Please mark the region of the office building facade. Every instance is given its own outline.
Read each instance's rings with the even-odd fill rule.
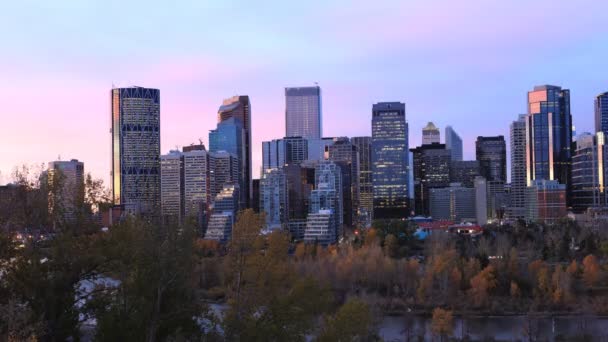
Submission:
[[[112,188],[114,204],[124,206],[125,211],[137,215],[158,216],[160,212],[160,91],[156,89],[136,87],[128,88],[115,88],[111,90],[112,142]]]
[[[463,161],[463,143],[461,138],[451,126],[446,126],[445,131],[445,142],[446,148],[450,150],[452,155],[452,161]]]
[[[512,218],[525,218],[525,203],[527,183],[526,176],[526,115],[520,115],[518,120],[511,123],[510,127],[511,179],[510,203],[508,211],[508,216]]]
[[[506,172],[506,144],[504,136],[498,136],[486,137],[478,136],[476,142],[476,159],[479,163],[480,167],[480,175],[488,181],[500,181],[505,182],[507,181]]]
[[[605,143],[605,134],[600,131],[594,135],[590,134],[584,134],[578,137],[572,164],[572,208],[575,213],[584,213],[588,208],[605,206],[606,202],[605,183],[608,170],[605,165],[608,148]]]
[[[413,156],[414,194],[414,210],[417,215],[430,216],[429,197],[429,190],[433,188],[441,188],[449,186],[450,180],[451,152],[445,148],[445,144],[434,143],[427,144],[411,149]]]
[[[375,103],[372,108],[372,173],[373,195],[373,218],[403,218],[409,216],[410,212],[409,197],[409,170],[408,125],[406,119],[405,104],[398,102]]]
[[[282,169],[271,169],[265,171],[262,175],[260,181],[260,209],[265,215],[267,230],[275,230],[287,228],[289,210],[287,181],[285,173]]]
[[[596,96],[594,104],[595,120],[595,132],[602,132],[606,135],[608,135],[608,92],[603,93]]]
[[[322,135],[322,113],[321,90],[319,86],[314,86],[310,87],[293,87],[285,88],[285,107],[286,137],[302,137],[308,139],[321,139]]]
[[[435,126],[433,122],[428,122],[426,126],[422,129],[422,145],[424,145],[436,143],[440,143],[440,130]]]
[[[360,220],[359,225],[367,226],[371,223],[373,211],[373,195],[372,172],[372,150],[371,137],[354,137],[350,139],[352,143],[357,149],[359,161],[359,186],[358,213]]]

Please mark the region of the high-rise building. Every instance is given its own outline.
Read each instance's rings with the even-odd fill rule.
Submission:
[[[372,108],[372,172],[373,194],[373,217],[378,219],[385,218],[406,218],[410,213],[408,184],[409,180],[409,163],[408,126],[405,113],[405,104],[398,102],[375,103]]]
[[[520,115],[518,120],[511,123],[510,128],[511,163],[511,177],[510,206],[508,210],[509,217],[514,218],[525,218],[525,202],[527,182],[526,179],[526,115]]]
[[[250,166],[246,165],[247,158],[244,141],[247,137],[246,132],[240,120],[235,117],[230,117],[218,123],[216,129],[209,132],[210,152],[225,151],[237,157],[239,162],[238,172],[239,188],[246,191],[239,191],[241,197],[239,201],[241,209],[248,207],[249,198],[250,192],[248,192],[250,180],[247,179],[246,168]]]
[[[315,167],[313,166],[301,164],[288,164],[283,167],[287,181],[288,193],[288,201],[289,221],[305,219],[309,212],[310,202],[310,196],[311,192],[314,188],[315,182]]]
[[[301,137],[286,137],[282,139],[275,139],[271,141],[262,142],[263,163],[262,172],[269,169],[281,168],[286,164],[293,164],[302,162],[308,159],[308,140]]]
[[[560,184],[555,180],[547,180],[541,179],[532,181],[531,185],[526,190],[526,219],[531,222],[538,221],[548,223],[552,223],[561,218],[567,216],[566,199],[566,185]]]
[[[166,155],[161,155],[160,159],[161,169],[161,213],[163,217],[181,223],[184,215],[184,188],[183,173],[184,169],[182,153],[177,150],[172,150]]]
[[[474,187],[474,182],[476,177],[480,175],[479,162],[475,160],[465,161],[456,161],[452,160],[450,167],[450,183],[461,183],[465,187]]]
[[[129,88],[115,88],[111,90],[112,140],[112,179],[113,201],[115,205],[122,205],[127,212],[135,214],[144,214],[148,216],[158,216],[160,212],[160,90],[138,87]]]
[[[334,144],[328,147],[328,160],[332,161],[340,166],[342,174],[342,186],[344,217],[343,221],[348,227],[353,227],[357,220],[357,216],[359,203],[359,156],[357,148],[347,137],[336,138]]]
[[[326,246],[337,242],[336,232],[338,229],[336,226],[335,213],[330,209],[325,209],[317,212],[309,214],[306,223],[306,228],[304,234],[304,241],[308,243],[317,243]]]
[[[260,184],[260,202],[259,206],[261,211],[265,213],[266,225],[266,229],[271,230],[275,230],[285,228],[287,227],[289,210],[288,207],[288,193],[286,176],[283,169],[271,169],[266,171],[261,175]]]
[[[232,228],[235,222],[239,204],[239,188],[237,183],[225,184],[221,191],[215,196],[213,209],[209,219],[208,226],[205,235],[205,239],[216,240],[224,243],[231,239],[232,232]]]
[[[446,126],[445,131],[445,143],[447,149],[451,150],[452,157],[452,161],[463,161],[463,143],[461,138],[455,131],[451,126]]]
[[[367,227],[367,225],[371,224],[373,209],[373,193],[371,157],[372,159],[371,137],[353,137],[351,140],[352,144],[356,146],[358,152],[359,162],[359,217],[364,221],[359,223]]]
[[[252,187],[253,191],[252,196],[252,208],[254,212],[259,213],[260,211],[259,203],[260,201],[260,179],[253,179],[252,182]]]
[[[572,207],[575,212],[580,213],[584,212],[591,207],[606,206],[606,194],[605,189],[608,170],[605,165],[607,158],[608,147],[605,143],[605,134],[600,131],[594,135],[587,133],[577,137],[576,150],[573,157],[572,170]]]
[[[488,181],[499,181],[506,182],[507,179],[506,174],[506,143],[503,136],[498,136],[486,137],[478,136],[476,143],[476,159],[480,165],[480,175],[484,177]]]
[[[234,155],[225,151],[209,152],[209,181],[210,197],[213,198],[219,193],[220,193],[226,184],[231,184],[235,183],[239,184],[240,179],[239,176],[239,169],[240,165],[237,157]]]
[[[595,113],[595,132],[602,132],[606,135],[608,135],[608,91],[603,93],[596,96],[594,105]]]
[[[308,160],[320,161],[329,159],[326,152],[328,147],[334,144],[335,138],[331,137],[324,137],[326,138],[314,139],[307,139],[308,143]]]
[[[285,114],[286,126],[286,137],[302,137],[308,139],[321,139],[322,135],[322,114],[321,91],[320,86],[313,86],[311,87],[291,87],[285,88],[285,96],[286,110]]]
[[[451,151],[446,149],[445,144],[433,143],[424,145],[411,149],[413,157],[414,191],[415,204],[414,207],[416,215],[422,215],[426,216],[430,215],[429,198],[429,189],[436,188],[440,188],[449,186],[450,180]]]
[[[209,179],[210,171],[209,154],[202,144],[184,147],[182,155],[183,161],[183,175],[184,189],[183,193],[184,201],[184,216],[187,218],[195,218],[201,227],[205,219],[203,217],[208,210],[208,206],[211,201],[210,183]]]
[[[430,198],[429,202],[430,210],[430,214],[434,220],[450,220],[456,222],[475,222],[477,217],[476,213],[475,188],[464,187],[459,183],[451,183],[449,187],[429,189],[429,194]]]
[[[487,206],[487,183],[485,177],[477,176],[474,182],[475,196],[476,218],[478,225],[486,225],[488,217],[487,216],[488,211]]]
[[[566,194],[570,193],[568,188],[571,183],[572,139],[572,119],[570,109],[570,97],[569,90],[549,85],[535,86],[533,91],[528,92],[528,114],[526,118],[526,156],[527,186],[531,185],[533,180],[555,180],[559,183],[567,186]]]
[[[47,179],[50,190],[48,199],[50,212],[54,214],[55,219],[65,222],[72,223],[76,220],[80,209],[84,203],[85,192],[84,185],[84,163],[74,159],[68,161],[54,161],[48,163]]]
[[[440,130],[435,126],[433,122],[428,122],[426,126],[422,129],[422,145],[424,145],[436,143],[440,143]]]
[[[335,163],[327,161],[318,163],[315,169],[315,189],[311,191],[310,206],[310,214],[317,214],[324,210],[330,210],[332,214],[331,218],[333,222],[330,226],[336,228],[333,233],[336,241],[341,231],[341,227],[343,223],[343,208],[342,185],[342,173],[340,167]]]

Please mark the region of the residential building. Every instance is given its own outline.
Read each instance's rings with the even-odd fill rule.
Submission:
[[[161,215],[165,218],[175,222],[181,223],[184,215],[184,184],[183,175],[184,169],[182,152],[176,150],[171,150],[169,154],[161,155],[160,159],[161,169]]]
[[[511,178],[510,205],[508,211],[508,216],[512,218],[525,218],[525,202],[527,182],[526,179],[526,115],[520,115],[517,121],[512,122],[510,126],[511,166]]]
[[[373,218],[404,218],[410,215],[409,195],[409,171],[408,126],[405,113],[405,104],[398,102],[383,102],[372,105],[372,173],[373,195]]]
[[[115,88],[111,90],[112,146],[112,181],[113,201],[115,205],[124,205],[125,211],[132,214],[143,215],[154,217],[160,215],[160,91],[156,89],[136,87],[128,88]]]

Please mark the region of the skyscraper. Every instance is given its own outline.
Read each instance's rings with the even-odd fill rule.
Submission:
[[[322,243],[332,243],[336,242],[340,234],[343,221],[343,207],[341,170],[337,164],[328,161],[318,163],[315,169],[315,189],[311,192],[310,205],[310,212],[307,218],[307,227],[305,232],[304,239],[308,241],[316,240],[323,241]],[[326,222],[322,225],[312,223],[321,216],[325,215]]]
[[[405,104],[398,102],[375,103],[372,108],[372,173],[374,218],[403,218],[409,216],[409,203],[408,192],[409,170],[408,129],[405,113]]]
[[[602,132],[608,136],[608,92],[603,93],[598,95],[595,99],[595,132]]]
[[[440,143],[440,133],[439,129],[435,126],[433,122],[428,122],[426,126],[422,129],[422,144],[425,145],[435,143]]]
[[[445,144],[433,143],[424,145],[411,149],[413,155],[414,195],[415,201],[414,207],[416,215],[430,215],[429,194],[429,190],[433,188],[440,188],[449,186],[450,180],[451,152],[445,148]]]
[[[123,205],[125,210],[130,213],[156,216],[160,214],[160,90],[138,87],[129,88],[115,88],[111,90],[112,140],[112,179],[113,199],[114,205]]]
[[[574,212],[581,213],[592,207],[597,207],[606,205],[606,195],[605,191],[607,171],[605,164],[608,150],[608,146],[605,145],[605,137],[604,133],[600,131],[593,135],[588,133],[580,135],[577,139],[576,150],[573,157],[572,170],[572,205]]]
[[[526,118],[526,156],[527,186],[531,185],[533,180],[556,180],[562,184],[570,185],[572,153],[571,149],[572,139],[572,119],[570,109],[570,101],[569,90],[556,86],[545,85],[534,87],[533,91],[528,92],[528,114]],[[569,200],[569,188],[565,191]]]
[[[474,185],[475,178],[480,175],[479,162],[475,160],[465,161],[452,161],[450,167],[450,183],[461,183],[463,186],[472,188]]]
[[[371,217],[373,210],[373,192],[372,179],[371,158],[372,154],[371,143],[371,137],[353,137],[351,140],[352,144],[356,146],[358,152],[359,162],[359,215],[364,217],[368,224],[371,223]]]
[[[161,212],[163,217],[169,219],[174,220],[174,222],[182,222],[184,211],[183,195],[184,191],[183,172],[183,155],[177,150],[171,150],[169,153],[160,157],[161,170]]]
[[[265,213],[266,224],[266,228],[270,230],[280,229],[287,226],[289,210],[288,207],[288,193],[286,176],[283,169],[271,169],[266,171],[261,175],[260,184],[260,210]]]
[[[84,163],[75,159],[68,161],[57,161],[49,162],[46,174],[49,187],[52,189],[49,193],[49,209],[55,219],[72,223],[76,220],[79,213],[79,209],[84,203],[85,192],[84,175]]]
[[[285,96],[286,110],[285,114],[286,124],[286,137],[302,137],[308,139],[321,139],[322,135],[322,115],[321,90],[319,86],[313,86],[311,87],[301,87],[285,88]]]
[[[225,151],[237,157],[239,162],[238,173],[239,185],[239,189],[243,189],[246,191],[239,191],[240,199],[239,201],[241,209],[248,207],[249,198],[247,197],[250,193],[246,190],[250,188],[249,184],[250,180],[247,178],[246,169],[250,166],[246,164],[247,160],[245,140],[247,139],[246,131],[243,127],[241,120],[235,117],[229,117],[217,124],[217,129],[209,131],[209,148],[210,152]]]
[[[350,140],[345,136],[340,138],[336,138],[334,144],[328,147],[328,160],[332,161],[340,166],[342,174],[342,188],[344,213],[344,223],[348,226],[352,227],[356,222],[359,199],[359,155],[356,146],[352,144]]]
[[[525,203],[527,182],[526,181],[526,115],[520,115],[518,120],[513,122],[510,126],[511,165],[511,183],[510,206],[508,213],[511,218],[525,218]]]
[[[445,131],[445,143],[447,149],[451,150],[452,161],[463,161],[463,145],[462,140],[458,134],[454,130],[451,126],[446,126]]]
[[[262,142],[263,164],[262,172],[263,171],[270,169],[282,168],[285,164],[290,164],[299,163],[308,159],[308,140],[301,137],[284,137],[286,138]]]
[[[483,137],[478,135],[476,143],[476,158],[480,165],[480,175],[488,181],[499,181],[506,182],[507,179],[506,174],[506,144],[503,136]]]
[[[241,200],[245,207],[249,207],[252,195],[252,136],[251,109],[250,98],[246,95],[234,96],[224,100],[218,111],[218,123],[234,118],[239,120],[244,130],[244,136],[242,140],[242,155],[237,155],[242,166],[242,179],[241,186],[239,190],[241,194],[241,198],[245,199],[245,203]],[[212,150],[210,145],[210,152]]]
[[[230,184],[239,183],[239,162],[237,157],[225,151],[209,152],[209,181],[210,197],[213,198],[219,193],[220,193],[226,184]]]

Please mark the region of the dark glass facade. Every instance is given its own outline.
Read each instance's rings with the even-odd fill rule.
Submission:
[[[351,227],[355,225],[358,210],[359,196],[359,156],[356,145],[355,147],[347,137],[336,138],[333,144],[327,147],[329,160],[334,162],[340,166],[342,172],[344,213],[344,217],[343,221],[347,226]]]
[[[594,105],[595,113],[595,132],[602,132],[608,135],[608,92],[604,92],[596,97]]]
[[[285,136],[290,137],[301,137],[309,139],[320,139],[322,136],[322,118],[321,89],[317,85],[310,87],[301,87],[285,88],[286,111],[285,116],[286,132]]]
[[[369,224],[373,210],[373,189],[372,180],[371,157],[371,137],[353,137],[351,140],[352,144],[356,146],[359,159],[359,213]]]
[[[605,136],[603,132],[599,132],[595,135],[587,134],[578,137],[577,142],[577,147],[573,157],[572,168],[572,208],[575,213],[583,213],[589,208],[603,206],[606,204],[605,191],[606,171],[605,165],[607,148],[605,144]]]
[[[372,173],[374,218],[403,218],[409,216],[408,180],[409,176],[408,127],[405,114],[405,104],[398,102],[385,102],[372,105]]]
[[[452,160],[450,168],[450,183],[461,183],[465,187],[471,188],[474,187],[474,183],[475,177],[480,176],[479,166],[479,162],[475,160],[469,161],[456,161]]]
[[[246,152],[244,142],[246,138],[246,133],[244,128],[240,119],[233,117],[231,117],[219,123],[218,124],[216,129],[209,132],[209,148],[210,152],[214,152],[225,151],[232,155],[236,156],[239,162],[238,175],[240,189],[248,189],[248,180],[246,177],[245,172],[247,165],[242,161],[246,160]],[[240,201],[240,208],[246,208],[248,204],[247,192],[243,191],[239,191]]]
[[[114,205],[123,205],[126,211],[137,215],[160,216],[160,90],[138,87],[129,88],[116,88],[111,90],[112,142],[112,179],[113,199]]]
[[[528,114],[526,118],[526,160],[527,182],[529,187],[534,179],[556,180],[560,183],[568,186],[566,193],[569,202],[570,196],[572,149],[572,119],[570,109],[570,99],[569,90],[556,86],[544,85],[535,87],[533,91],[528,92]]]
[[[506,182],[507,179],[506,174],[506,143],[503,136],[498,136],[486,137],[478,136],[476,142],[476,159],[479,163],[480,171],[480,175],[484,177],[488,181],[499,181]]]
[[[413,154],[414,197],[415,201],[414,208],[416,215],[430,216],[429,189],[436,188],[441,188],[449,186],[450,180],[451,151],[445,148],[445,144],[433,143],[417,147],[411,150]]]

